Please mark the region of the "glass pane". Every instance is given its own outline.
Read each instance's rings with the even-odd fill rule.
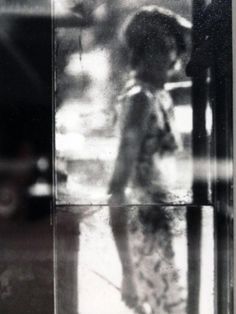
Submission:
[[[213,285],[216,292],[217,311],[225,313],[232,293],[231,281],[232,265],[231,247],[232,191],[232,114],[230,52],[230,30],[228,1],[156,1],[156,6],[142,7],[153,3],[149,0],[129,1],[118,0],[76,2],[68,1],[56,2],[55,38],[56,102],[56,201],[58,208],[56,239],[58,310],[67,312],[72,310],[89,313],[100,308],[101,314],[113,304],[114,311],[130,311],[126,304],[134,306],[136,296],[136,310],[140,313],[198,313],[198,305],[201,313],[213,313]],[[108,205],[118,209],[117,225],[123,215],[119,213],[123,205],[132,221],[129,228],[131,262],[124,257],[123,268],[136,264],[133,268],[134,285],[129,275],[122,287],[121,256],[116,249],[109,224]],[[157,281],[152,281],[153,261],[160,252],[164,267],[164,286],[158,288],[163,278],[157,272]],[[204,57],[212,52],[211,42],[217,43],[211,60]],[[136,258],[143,261],[144,271],[140,271]],[[181,301],[170,304],[171,295]],[[214,13],[221,7],[222,17]],[[191,13],[195,27],[191,30]],[[212,33],[215,25],[223,26]],[[202,9],[211,2],[204,14]],[[72,288],[64,293],[67,286]],[[179,309],[180,305],[188,309]],[[82,265],[89,265],[91,270]],[[193,78],[187,77],[185,71]],[[79,237],[78,222],[81,233]]]
[[[191,105],[191,80],[185,74],[185,67],[190,57],[191,43],[191,34],[189,21],[191,17],[191,1],[157,1],[156,4],[172,10],[186,19],[174,27],[180,28],[182,44],[186,47],[183,51],[179,48],[180,42],[170,34],[164,35],[160,32],[160,46],[164,47],[164,53],[156,49],[161,56],[170,54],[171,63],[167,69],[158,68],[157,87],[153,87],[151,83],[143,77],[139,82],[136,76],[131,79],[134,72],[139,72],[136,68],[131,71],[132,60],[131,56],[132,52],[125,44],[123,32],[125,22],[130,14],[135,12],[144,4],[152,4],[152,1],[87,1],[83,8],[77,7],[73,9],[71,3],[65,1],[54,4],[57,13],[67,12],[70,8],[71,12],[83,15],[82,11],[87,12],[93,12],[95,21],[90,25],[89,19],[80,27],[61,27],[59,17],[55,32],[56,50],[56,86],[57,90],[56,99],[56,138],[57,204],[106,204],[109,185],[112,179],[121,141],[125,135],[122,129],[123,117],[123,111],[130,93],[135,92],[135,87],[147,86],[145,94],[148,98],[150,93],[155,100],[148,99],[153,110],[153,116],[160,120],[152,127],[148,120],[148,134],[143,134],[144,138],[138,159],[140,164],[140,168],[149,168],[148,172],[156,172],[152,178],[144,178],[159,196],[157,202],[176,203],[192,203],[191,187],[193,174],[192,167],[193,160],[191,153],[192,112]],[[136,191],[134,196],[129,198],[129,203],[154,202],[142,198],[140,193]],[[207,116],[207,127],[209,135],[211,130],[211,112],[208,107]],[[203,162],[200,180],[206,180],[207,176],[205,169],[209,170]],[[146,158],[152,159],[152,166],[139,160]],[[127,187],[133,183],[133,179],[129,176]],[[167,78],[160,82],[161,73]],[[126,86],[134,83],[133,89]],[[160,134],[152,137],[152,132]],[[129,166],[133,169],[135,162]],[[175,123],[173,121],[173,114],[174,110]]]

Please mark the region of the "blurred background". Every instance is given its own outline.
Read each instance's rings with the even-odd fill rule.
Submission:
[[[0,112],[0,244],[1,248],[0,257],[0,313],[45,313],[50,314],[54,312],[53,289],[54,278],[53,273],[53,248],[52,205],[52,105],[52,38],[51,1],[32,1],[2,0],[0,6],[1,27],[0,32],[0,96],[1,101]]]

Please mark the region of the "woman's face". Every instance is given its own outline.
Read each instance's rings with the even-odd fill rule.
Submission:
[[[151,65],[152,70],[160,73],[161,72],[165,72],[169,71],[172,66],[173,66],[177,59],[177,55],[176,50],[171,50],[161,49],[157,49],[159,50],[154,50],[153,53],[151,60],[147,63]]]
[[[143,62],[142,62],[144,69],[146,69],[157,83],[160,81],[164,82],[167,80],[169,71],[174,65],[177,60],[177,49],[175,41],[171,36],[162,41],[154,42],[147,47]]]

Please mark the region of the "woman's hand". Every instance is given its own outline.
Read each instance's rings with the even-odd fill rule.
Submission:
[[[120,207],[126,204],[127,203],[124,191],[121,191],[117,192],[113,192],[110,196],[109,194],[108,203],[110,207]]]

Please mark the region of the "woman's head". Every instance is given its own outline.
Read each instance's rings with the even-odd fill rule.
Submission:
[[[191,28],[191,24],[180,16],[178,16],[170,11],[156,6],[146,6],[143,7],[130,17],[128,18],[124,33],[126,45],[130,53],[131,59],[131,67],[137,70],[141,67],[145,67],[147,70],[163,72],[168,70],[175,62],[178,56],[182,54],[185,51],[186,47],[184,36],[185,29]]]

